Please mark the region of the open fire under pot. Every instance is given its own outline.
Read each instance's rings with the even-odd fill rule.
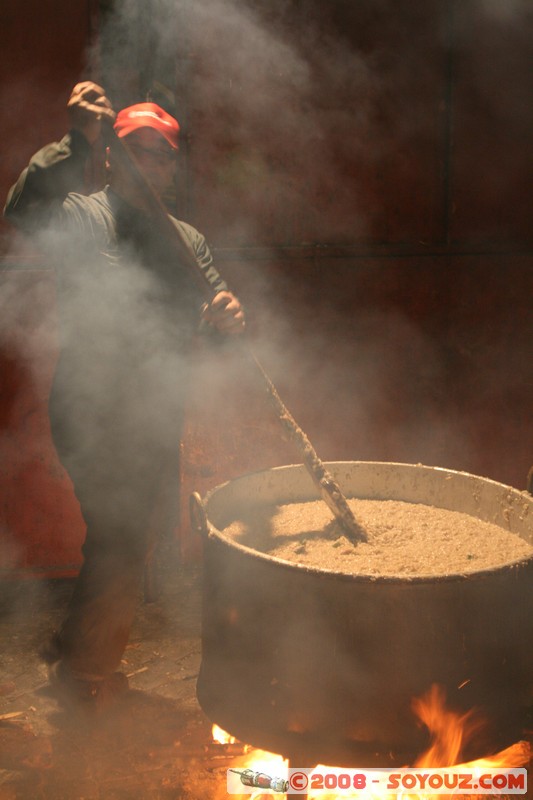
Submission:
[[[462,760],[470,760],[495,752],[521,739],[533,695],[533,556],[489,570],[432,577],[403,578],[336,573],[284,561],[242,546],[221,532],[243,506],[302,502],[316,499],[316,492],[304,467],[292,465],[247,475],[214,488],[202,502],[197,494],[191,498],[194,525],[205,533],[205,564],[201,669],[197,689],[199,702],[209,718],[244,743],[285,756],[294,764],[375,767],[406,766],[429,746],[429,733],[412,712],[412,702],[437,684],[445,691],[447,708],[462,713],[475,709],[485,719]],[[533,543],[533,496],[496,482],[465,473],[419,465],[372,462],[336,462],[327,465],[348,497],[421,503],[460,512],[499,525]]]

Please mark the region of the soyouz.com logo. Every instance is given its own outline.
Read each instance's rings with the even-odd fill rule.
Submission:
[[[337,795],[351,795],[364,791],[392,794],[416,793],[437,794],[487,794],[494,795],[525,794],[527,790],[527,772],[525,768],[485,768],[470,769],[459,767],[446,768],[415,768],[394,770],[329,768],[290,768],[282,775],[272,775],[251,769],[228,769],[227,774],[227,794],[254,793],[258,788],[275,793],[316,794],[335,791]]]

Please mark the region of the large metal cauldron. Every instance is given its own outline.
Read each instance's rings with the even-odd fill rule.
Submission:
[[[469,758],[484,755],[520,738],[526,710],[533,698],[533,557],[490,570],[470,574],[405,579],[332,573],[283,561],[236,544],[220,532],[244,504],[269,502],[284,503],[316,499],[315,490],[303,466],[287,466],[241,477],[212,490],[194,515],[205,532],[205,579],[203,621],[203,654],[197,692],[202,707],[209,717],[242,741],[285,755],[303,764],[327,763],[348,766],[389,766],[408,763],[430,743],[426,728],[417,721],[411,709],[411,699],[422,695],[436,682],[447,692],[447,707],[463,711],[480,707],[488,722],[466,753]],[[420,502],[465,513],[500,525],[533,543],[533,496],[484,478],[444,469],[394,463],[342,462],[327,465],[347,496]]]

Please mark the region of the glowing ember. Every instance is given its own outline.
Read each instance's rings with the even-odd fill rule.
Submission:
[[[434,684],[425,696],[413,700],[413,710],[418,717],[427,727],[432,737],[432,744],[415,762],[414,767],[434,768],[455,766],[481,772],[486,769],[522,767],[528,763],[530,756],[530,745],[522,740],[496,754],[468,762],[457,763],[461,755],[473,734],[480,729],[482,723],[471,711],[461,715],[446,708],[444,691]],[[263,772],[273,777],[287,775],[288,762],[278,755],[259,750],[252,750],[243,758],[235,760],[235,766],[243,769],[248,768],[256,772]],[[413,797],[419,800],[427,800],[433,797],[437,800],[442,800],[442,796],[425,793],[393,795],[373,789],[341,796],[353,800],[408,800]],[[266,798],[281,800],[285,795],[269,793],[265,794],[261,789],[244,797],[254,800],[262,800]],[[230,743],[236,740],[214,725],[212,734],[216,740],[222,743]],[[310,792],[307,800],[337,800],[338,794],[316,793]],[[316,768],[322,771],[334,768],[319,764]],[[487,795],[469,795],[470,800],[475,797],[486,800]],[[304,767],[307,765],[299,764],[293,766]]]
[[[236,739],[221,728],[215,724],[212,728],[212,736],[214,741],[220,744],[231,744],[235,743]]]

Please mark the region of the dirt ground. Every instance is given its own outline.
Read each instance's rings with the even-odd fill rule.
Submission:
[[[72,581],[26,581],[0,585],[0,800],[227,800],[226,772],[229,767],[244,767],[252,759],[241,744],[225,745],[213,744],[210,724],[196,700],[196,683],[201,657],[201,570],[197,567],[173,567],[171,563],[160,572],[157,596],[153,602],[141,602],[122,667],[133,687],[127,698],[105,717],[67,713],[49,691],[46,668],[39,660],[38,649],[61,619],[72,588]],[[276,800],[285,796],[269,793],[254,794],[254,800]],[[235,800],[250,799],[249,795],[230,795]]]
[[[71,581],[26,581],[1,587],[0,635],[2,644],[0,659],[0,800],[152,800],[226,798],[226,769],[236,762],[228,747],[212,744],[211,726],[196,701],[196,682],[200,661],[200,594],[201,574],[197,568],[181,568],[165,576],[157,602],[141,603],[122,667],[130,679],[131,696],[103,718],[66,713],[49,692],[46,669],[37,656],[38,649],[62,617],[72,586]]]

